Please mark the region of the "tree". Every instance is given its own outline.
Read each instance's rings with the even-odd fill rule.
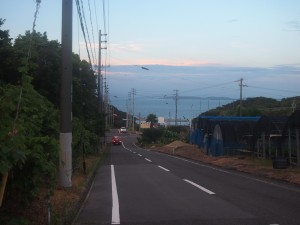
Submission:
[[[60,87],[61,65],[61,45],[56,41],[49,41],[46,33],[32,32],[26,31],[25,36],[19,35],[15,41],[14,47],[14,51],[17,58],[24,60],[18,62],[19,66],[23,67],[27,67],[28,71],[27,73],[33,78],[32,83],[34,87],[40,94],[44,96],[50,101],[58,108],[59,106]],[[27,62],[28,46],[30,46],[30,57]]]
[[[36,92],[30,82],[31,78],[27,75],[23,80],[22,106],[20,110],[18,119],[14,130],[12,130],[15,119],[15,115],[16,107],[19,96],[19,87],[8,85],[4,85],[0,90],[1,95],[0,104],[0,121],[1,125],[0,140],[0,174],[4,174],[6,171],[10,171],[11,177],[9,180],[7,190],[9,198],[17,202],[26,203],[36,196],[41,186],[50,188],[54,186],[56,175],[56,168],[58,161],[58,151],[59,147],[58,138],[58,115],[57,111],[47,99]]]
[[[147,116],[146,122],[150,122],[150,128],[153,128],[153,125],[158,122],[157,116],[155,114],[151,113]]]
[[[12,38],[9,37],[9,31],[0,29],[0,85],[4,83],[17,84],[20,78],[20,74],[19,73],[16,66],[18,61],[16,57],[15,56],[13,47],[11,42]],[[4,20],[0,18],[0,28],[4,24],[5,20]]]

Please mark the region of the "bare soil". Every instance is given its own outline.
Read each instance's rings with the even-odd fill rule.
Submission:
[[[82,169],[77,169],[79,170],[74,171],[72,178],[72,188],[57,188],[54,192],[53,196],[51,198],[52,212],[53,216],[53,220],[60,224],[63,221],[68,224],[70,223],[78,210],[82,202],[89,187],[88,182],[89,182],[93,172],[94,172],[100,158],[98,154],[97,156],[88,156],[86,159],[86,175]]]
[[[247,173],[265,177],[279,180],[295,184],[300,186],[300,168],[275,169],[273,168],[271,160],[264,160],[251,157],[231,156],[227,156],[213,157],[205,154],[204,150],[192,145],[180,141],[176,141],[162,147],[152,147],[151,150],[162,152],[167,154],[174,155],[197,161],[224,168],[231,169]]]

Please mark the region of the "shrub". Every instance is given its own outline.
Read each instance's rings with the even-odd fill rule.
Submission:
[[[16,202],[27,203],[36,196],[42,186],[46,187],[49,189],[54,188],[56,176],[56,170],[58,162],[58,152],[59,148],[58,139],[58,115],[52,104],[45,98],[40,95],[34,90],[27,76],[24,85],[20,111],[16,124],[15,129],[13,129],[16,107],[19,95],[19,88],[14,86],[8,85],[1,87],[0,114],[1,130],[0,135],[1,147],[0,160],[0,173],[10,172],[7,189],[7,198]]]

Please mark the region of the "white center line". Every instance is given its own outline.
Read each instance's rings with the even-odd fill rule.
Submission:
[[[185,179],[183,180],[185,181],[200,189],[205,192],[212,195],[215,194],[215,193],[197,184],[189,180]]]
[[[168,172],[171,171],[161,166],[157,166],[160,168]]]
[[[111,173],[112,191],[112,215],[111,224],[120,224],[119,204],[117,189],[116,182],[114,167],[114,165],[111,165]]]
[[[141,153],[140,155],[139,153],[138,156],[142,157]]]
[[[150,159],[146,158],[144,159],[147,160],[145,161],[152,162]]]

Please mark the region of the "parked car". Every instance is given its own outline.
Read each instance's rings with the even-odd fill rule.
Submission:
[[[124,127],[121,127],[120,129],[120,133],[126,133],[127,131],[128,130]]]
[[[112,144],[115,145],[121,145],[122,143],[121,139],[117,136],[114,136],[112,139]]]

